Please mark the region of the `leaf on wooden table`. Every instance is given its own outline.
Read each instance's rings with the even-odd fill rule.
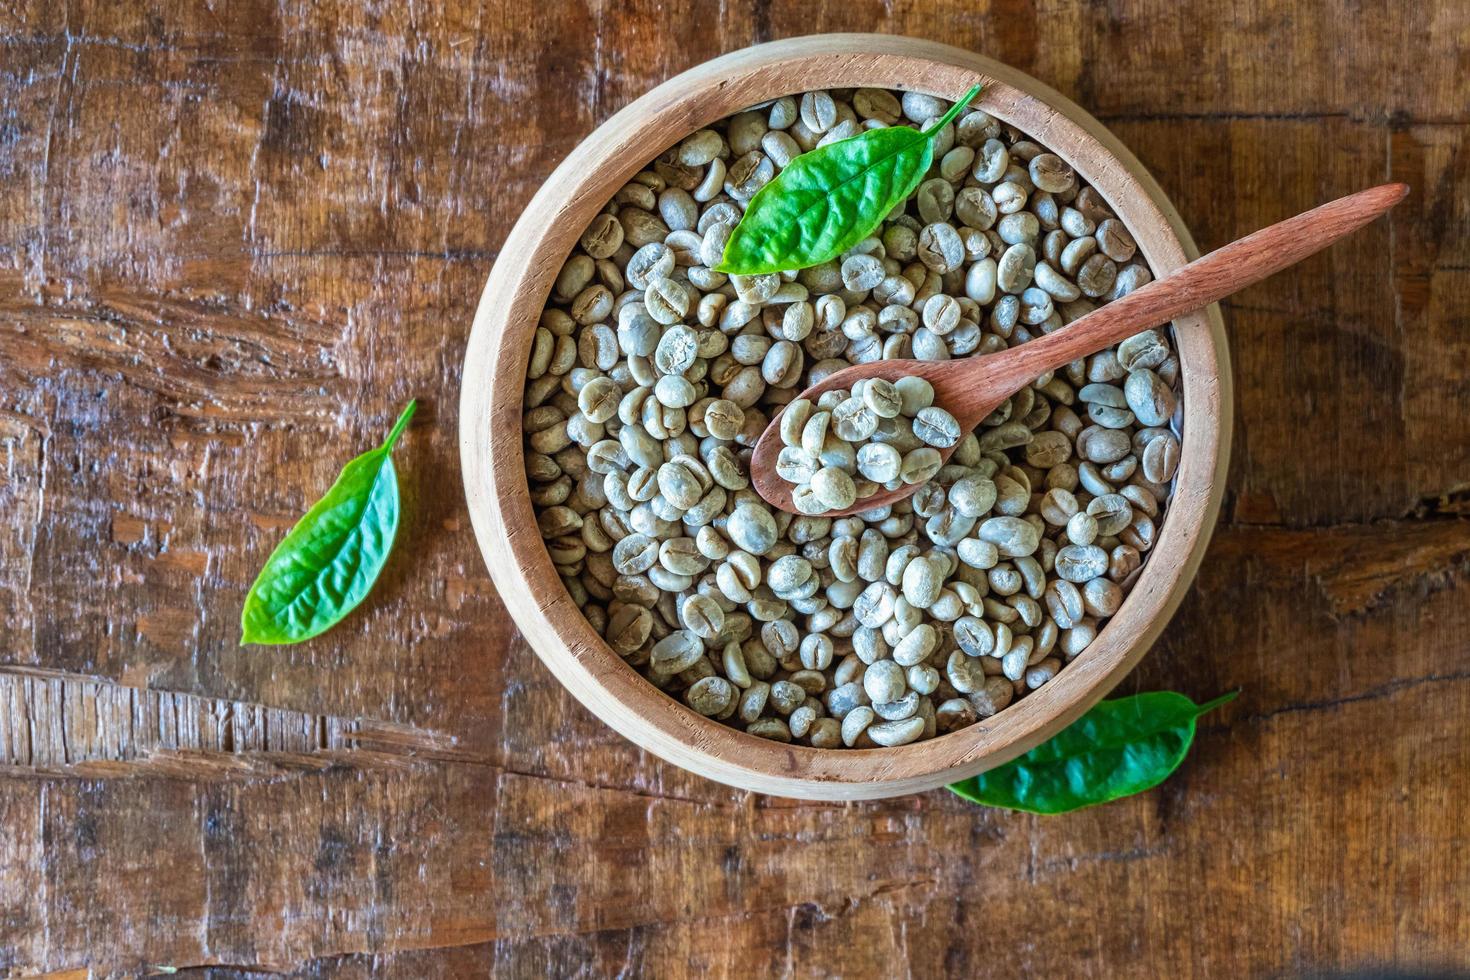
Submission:
[[[393,546],[399,521],[399,488],[391,451],[416,410],[416,401],[409,402],[382,445],[351,460],[325,495],[311,508],[270,555],[247,595],[241,615],[242,643],[291,644],[315,637],[338,623],[366,597],[376,581]]]
[[[985,805],[1044,814],[1057,814],[1122,798],[1157,786],[1181,764],[1194,738],[1197,718],[1237,697],[1235,690],[1199,706],[1179,693],[1160,691],[1100,702],[1081,718],[1048,741],[1015,760],[949,787],[958,796]]]

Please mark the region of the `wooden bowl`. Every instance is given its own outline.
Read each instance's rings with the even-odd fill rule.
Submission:
[[[687,134],[756,103],[813,89],[864,87],[916,89],[953,100],[979,80],[986,84],[979,107],[1020,129],[1071,163],[1125,222],[1156,275],[1169,272],[1197,255],[1188,233],[1156,183],[1119,141],[1079,107],[1027,75],[977,54],[933,42],[877,35],[831,34],[768,43],[715,58],[664,83],[609,119],[574,150],[541,187],[506,241],[481,296],[464,363],[460,411],[460,439],[464,480],[472,524],[496,587],[526,639],[552,673],[591,711],[625,737],[670,762],[725,784],[782,796],[831,800],[880,798],[940,787],[1008,761],[1058,732],[1102,698],[1144,655],[1175,609],[1197,568],[1217,516],[1228,457],[1230,395],[1227,350],[1217,307],[1174,321],[1183,393],[1182,459],[1157,544],[1122,607],[1085,651],[1044,686],[993,717],[961,730],[897,748],[824,750],[763,740],[699,715],[645,681],[596,634],[563,587],[538,534],[524,469],[521,422],[523,389],[533,331],[559,269],[592,218],[627,180]]]

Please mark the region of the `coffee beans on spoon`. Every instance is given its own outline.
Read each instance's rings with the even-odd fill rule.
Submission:
[[[925,483],[940,470],[942,450],[954,446],[962,434],[952,414],[934,405],[933,387],[923,378],[910,376],[893,383],[885,379],[861,379],[853,388],[825,391],[815,403],[801,397],[791,402],[780,417],[780,432],[784,446],[777,459],[777,475],[794,484],[793,501],[800,513],[811,515],[844,510],[882,490],[894,490],[906,484]]]
[[[933,165],[913,193],[872,235],[831,261],[803,270],[743,276],[712,271],[753,196],[801,153],[859,131],[897,124],[925,128],[950,106],[930,96],[865,89],[813,93],[754,107],[689,136],[634,177],[591,224],[556,278],[531,344],[523,420],[528,481],[541,535],[568,591],[612,649],[650,681],[697,712],[757,736],[825,748],[904,745],[989,717],[1050,680],[1089,645],[1121,603],[1156,538],[1179,457],[1177,361],[1166,330],[1149,330],[1021,390],[972,433],[960,433],[919,378],[861,385],[802,406],[796,395],[841,367],[893,357],[944,359],[999,351],[1056,329],[1152,278],[1119,220],[1063,160],[981,111],[964,111],[934,135]],[[839,519],[773,511],[748,485],[748,455],[767,424],[781,409],[788,478],[813,499],[859,501],[896,480],[921,484],[910,500]]]

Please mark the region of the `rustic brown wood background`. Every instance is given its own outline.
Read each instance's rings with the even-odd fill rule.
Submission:
[[[1465,965],[1470,952],[1470,128],[1470,7],[1464,3],[983,0],[640,3],[585,0],[89,2],[21,0],[0,10],[0,972],[261,968],[315,975],[947,975],[1271,975],[1378,964]],[[1150,166],[1206,249],[1339,194],[1390,179],[1414,190],[1389,220],[1226,304],[1237,379],[1236,447],[1224,517],[1195,589],[1126,691],[1171,687],[1201,698],[1240,686],[1240,700],[1206,721],[1192,758],[1158,791],[1052,820],[975,808],[943,792],[870,805],[807,805],[731,791],[646,757],[582,711],[526,649],[499,604],[467,525],[455,451],[459,362],[479,289],[519,208],[561,157],[608,114],[679,69],[756,41],[822,30],[892,31],[963,44],[1029,71],[1097,113]],[[371,601],[329,637],[292,649],[240,649],[240,600],[264,556],[345,459],[376,441],[409,396],[424,404],[399,453],[408,509],[397,552]]]

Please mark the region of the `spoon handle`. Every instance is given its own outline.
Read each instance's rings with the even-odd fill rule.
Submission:
[[[1041,375],[1185,313],[1215,302],[1306,258],[1375,219],[1404,198],[1409,188],[1403,183],[1389,183],[1343,197],[1260,230],[1208,254],[1080,318],[1064,328],[1039,337],[1006,352],[1003,379],[995,376],[996,363],[989,357],[976,357],[967,369],[989,386],[1020,388]]]

